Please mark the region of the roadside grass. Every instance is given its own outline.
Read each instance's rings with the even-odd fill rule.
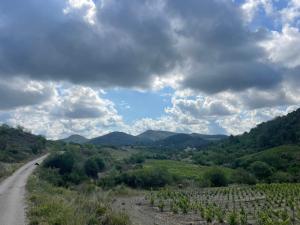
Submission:
[[[15,172],[15,171],[23,165],[23,163],[6,163],[0,162],[0,181],[4,179]]]
[[[160,168],[167,171],[174,176],[178,177],[182,179],[193,179],[198,180],[202,179],[204,174],[209,171],[212,167],[206,166],[201,166],[194,164],[181,161],[169,160],[148,160],[144,165],[144,169],[149,169]],[[226,176],[230,177],[234,171],[235,170],[233,170],[229,168],[219,166],[216,168],[218,168],[225,172]]]
[[[88,185],[80,187],[77,189],[69,189],[62,187],[58,187],[51,184],[39,177],[38,172],[30,177],[27,186],[29,207],[27,213],[29,221],[28,222],[29,225],[105,225],[126,225],[130,224],[129,218],[126,214],[113,212],[110,208],[107,200],[100,190],[95,189]]]

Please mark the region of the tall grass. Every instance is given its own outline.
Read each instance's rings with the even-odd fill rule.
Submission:
[[[22,166],[22,163],[6,163],[0,162],[0,181],[7,177],[13,173],[20,167]]]
[[[105,225],[126,225],[130,224],[128,216],[122,213],[117,213],[112,211],[107,203],[107,201],[101,192],[89,187],[88,188],[84,187],[72,190],[67,188],[54,186],[41,178],[36,174],[35,174],[30,177],[27,187],[29,193],[28,197],[29,205],[28,211],[29,225]]]

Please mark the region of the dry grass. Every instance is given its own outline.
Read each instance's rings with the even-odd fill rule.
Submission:
[[[108,202],[99,190],[84,186],[85,187],[80,187],[80,190],[72,190],[61,187],[56,187],[38,177],[37,175],[32,175],[28,183],[28,188],[29,194],[28,198],[29,204],[28,215],[29,221],[29,225],[105,225],[126,225],[131,224],[127,215],[113,212],[107,203]]]

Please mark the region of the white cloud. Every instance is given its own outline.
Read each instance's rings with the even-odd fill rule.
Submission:
[[[289,68],[293,68],[299,66],[300,66],[300,32],[298,28],[287,25],[283,27],[282,32],[273,31],[269,39],[263,42],[262,41],[262,46],[266,49],[269,58],[272,62]]]
[[[105,133],[113,129],[118,129],[123,126],[122,116],[120,116],[115,108],[114,103],[102,97],[101,96],[102,91],[96,91],[91,88],[82,86],[74,86],[68,87],[56,84],[54,88],[55,95],[52,99],[41,104],[33,106],[26,106],[9,111],[10,118],[6,122],[11,125],[15,126],[20,125],[30,129],[33,133],[42,134],[50,138],[55,139],[67,136],[76,133],[91,137],[97,136]]]
[[[0,110],[7,110],[19,107],[23,107],[29,105],[35,105],[40,104],[52,98],[54,94],[52,85],[51,83],[30,81],[24,79],[16,78],[11,79],[9,78],[7,79],[0,79]]]
[[[66,8],[62,11],[66,14],[67,14],[71,13],[77,10],[82,11],[83,11],[83,18],[89,23],[93,25],[96,23],[96,18],[97,8],[93,0],[68,0],[68,4]]]
[[[251,22],[260,9],[263,9],[266,14],[270,16],[271,15],[275,12],[274,11],[272,0],[246,0],[241,6],[242,9],[248,22]]]
[[[299,18],[300,18],[300,1],[298,0],[290,0],[287,7],[285,8],[280,11],[282,22],[284,24],[292,24],[297,23]]]

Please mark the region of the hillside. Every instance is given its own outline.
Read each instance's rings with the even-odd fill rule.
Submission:
[[[199,136],[196,136],[188,134],[177,134],[170,136],[162,140],[156,142],[155,141],[153,145],[156,147],[166,148],[183,149],[188,147],[193,148],[197,148],[201,147],[206,146],[210,143],[209,141],[204,139]]]
[[[148,130],[138,135],[138,137],[144,140],[157,141],[164,139],[176,134],[175,132],[164,131],[154,130]]]
[[[226,144],[232,146],[237,146],[244,149],[255,149],[260,150],[287,144],[300,144],[300,109],[297,110],[292,112],[285,116],[278,117],[270,121],[266,122],[260,124],[254,128],[249,132],[242,135],[230,138]]]
[[[192,133],[191,135],[194,137],[199,137],[205,140],[210,141],[216,141],[223,140],[228,138],[228,136],[224,135],[208,135],[204,134]]]
[[[299,109],[284,116],[278,117],[270,121],[262,123],[252,129],[248,132],[238,136],[231,136],[227,139],[210,145],[201,151],[194,153],[193,158],[196,163],[203,165],[214,165],[214,164],[226,166],[234,168],[241,168],[254,173],[261,171],[267,171],[263,178],[275,181],[285,182],[294,181],[299,181],[300,179],[300,111]],[[253,168],[258,168],[257,170]]]
[[[77,134],[73,135],[72,135],[64,139],[62,139],[60,140],[66,143],[70,143],[83,144],[89,141],[90,140],[80,135],[75,135]]]
[[[256,161],[260,161],[264,162],[268,164],[274,168],[286,171],[291,171],[295,169],[293,168],[300,167],[300,146],[290,145],[282,145],[284,146],[280,146],[272,148],[256,153],[244,156],[236,160],[236,166],[247,167],[252,163]]]
[[[125,146],[124,145],[140,146],[156,148],[167,149],[184,149],[188,147],[197,148],[206,146],[212,142],[222,140],[228,137],[224,135],[206,135],[193,133],[193,134],[176,133],[174,132],[164,131],[148,130],[136,136],[131,135],[123,132],[112,132],[103,136],[97,137],[92,139],[85,143],[100,145]]]
[[[91,139],[88,143],[90,144],[101,145],[109,145],[118,146],[135,145],[139,143],[140,142],[140,138],[137,137],[132,135],[127,134],[123,132],[111,132],[111,133],[95,138]]]
[[[46,143],[46,139],[41,136],[37,136],[25,131],[21,128],[13,128],[3,124],[0,128],[0,162],[19,162],[27,159],[37,154],[41,153],[45,149]]]

